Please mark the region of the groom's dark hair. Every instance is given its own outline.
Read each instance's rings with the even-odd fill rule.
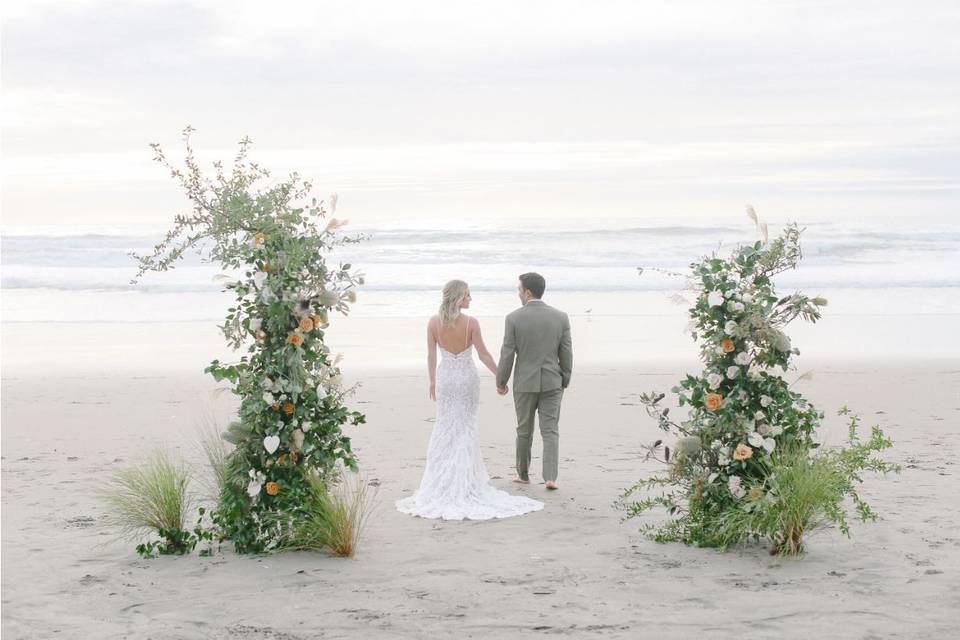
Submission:
[[[529,272],[519,276],[519,279],[523,288],[531,292],[536,299],[542,298],[546,287],[546,283],[544,277],[537,273],[533,272]]]

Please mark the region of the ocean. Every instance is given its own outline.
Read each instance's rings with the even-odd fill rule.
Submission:
[[[515,220],[482,226],[454,221],[442,226],[430,221],[347,229],[352,234],[364,234],[366,241],[334,250],[329,259],[353,263],[367,278],[352,314],[358,317],[426,317],[435,311],[444,282],[455,277],[468,281],[474,295],[474,315],[500,316],[516,306],[515,289],[518,274],[536,269],[548,279],[547,298],[574,315],[683,315],[670,296],[682,288],[682,282],[651,269],[682,271],[699,256],[757,240],[752,224],[744,217],[718,224],[702,219],[568,220],[546,223],[541,220]],[[22,227],[4,229],[0,249],[3,323],[220,321],[232,298],[213,279],[222,269],[191,254],[169,272],[148,274],[137,286],[129,283],[136,270],[130,251],[145,252],[160,239],[161,229],[136,228]],[[829,298],[831,314],[869,315],[960,314],[960,224],[908,220],[802,222],[804,259],[799,269],[778,276],[781,293],[797,289]],[[771,235],[781,226],[771,222]]]

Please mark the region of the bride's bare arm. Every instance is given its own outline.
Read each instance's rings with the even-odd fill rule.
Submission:
[[[429,396],[431,400],[436,400],[436,392],[435,394],[436,385],[437,347],[436,332],[437,318],[433,316],[428,323],[427,332],[427,362],[429,377]]]
[[[483,341],[479,323],[475,318],[471,318],[471,334],[472,342],[476,349],[481,362],[495,375],[497,370],[496,363],[487,349]]]

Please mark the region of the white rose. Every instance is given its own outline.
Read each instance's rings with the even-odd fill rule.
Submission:
[[[731,366],[727,368],[726,373],[727,378],[732,380],[736,378],[740,372],[740,368],[736,366]]]
[[[741,352],[736,355],[734,360],[736,364],[743,366],[750,364],[750,357],[749,353],[745,352]]]
[[[257,271],[253,277],[254,283],[258,288],[262,288],[267,278],[268,274],[263,271]]]
[[[722,381],[723,377],[716,373],[710,373],[707,377],[708,384],[711,389],[717,389]]]
[[[752,294],[748,293],[744,293],[742,297],[742,301],[745,303],[749,303],[753,301],[754,298]]]
[[[269,405],[273,405],[276,402],[273,395],[269,392],[265,392],[262,397],[264,402]]]
[[[763,412],[758,410],[755,414],[754,416],[756,420],[761,420],[766,416]]]
[[[724,298],[722,292],[717,290],[709,292],[707,299],[709,306],[713,307],[722,305],[724,302]]]
[[[770,435],[774,436],[778,436],[782,434],[783,430],[782,426],[776,425],[770,428]]]
[[[731,463],[730,457],[731,451],[729,447],[725,447],[720,450],[718,457],[718,464],[721,466],[727,466]]]
[[[736,322],[732,320],[725,322],[724,331],[727,335],[733,335],[737,330],[738,326]]]
[[[247,487],[247,492],[250,497],[255,499],[258,496],[263,483],[266,479],[266,476],[261,472],[250,469],[247,474],[251,479]]]
[[[744,304],[740,302],[733,302],[732,305],[733,311],[738,312],[742,312],[746,309],[745,308]]]
[[[765,395],[761,396],[760,402],[761,406],[765,408],[769,406],[771,404],[772,400],[773,399],[768,396]]]
[[[730,492],[733,496],[737,498],[741,498],[745,495],[746,491],[742,486],[742,479],[738,476],[731,476],[728,480],[728,488]]]
[[[757,432],[762,435],[766,436],[766,435],[770,434],[771,430],[771,429],[768,425],[764,424],[760,424],[757,428]]]
[[[770,437],[765,437],[758,431],[750,435],[748,439],[749,443],[756,448],[762,448],[770,453],[775,449],[776,443],[774,439]]]
[[[262,320],[259,318],[252,318],[249,322],[249,327],[250,331],[255,332],[259,331],[262,326]]]
[[[740,402],[746,402],[749,396],[748,395],[745,391],[740,391],[738,395],[738,398]]]

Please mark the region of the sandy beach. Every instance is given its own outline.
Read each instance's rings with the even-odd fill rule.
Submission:
[[[828,413],[825,440],[839,443],[844,426],[829,413],[845,403],[885,429],[897,443],[890,457],[904,466],[901,476],[868,479],[862,491],[882,517],[878,523],[854,525],[852,541],[831,530],[809,539],[809,554],[799,559],[772,559],[760,546],[725,552],[651,543],[610,506],[621,490],[655,467],[641,459],[639,445],[657,437],[658,430],[636,401],[639,391],[668,388],[697,362],[671,347],[648,358],[630,342],[629,355],[602,348],[621,329],[614,320],[574,318],[577,368],[561,414],[561,491],[511,485],[514,419],[511,399],[495,395],[490,375],[482,373],[481,426],[486,463],[496,486],[546,501],[545,510],[521,518],[483,522],[426,521],[396,513],[393,501],[417,488],[433,417],[422,368],[416,364],[422,323],[416,319],[343,323],[334,341],[349,353],[344,368],[350,380],[363,382],[353,404],[367,414],[368,424],[351,430],[365,477],[379,487],[378,506],[356,558],[344,560],[306,552],[243,558],[226,549],[212,557],[137,558],[130,543],[114,541],[94,492],[116,466],[131,463],[154,444],[168,444],[200,467],[200,455],[193,443],[199,413],[210,406],[224,419],[230,414],[230,398],[210,399],[216,384],[200,372],[208,360],[225,354],[212,327],[202,323],[122,325],[4,324],[2,402],[2,539],[3,635],[9,638],[407,638],[434,637],[867,638],[949,637],[960,622],[960,516],[955,495],[960,449],[960,361],[955,357],[813,359],[829,349],[827,341],[815,342],[803,367],[816,373],[797,387]],[[499,345],[498,318],[481,319],[490,345]],[[539,469],[539,437],[532,468]],[[661,333],[682,346],[684,337]]]
[[[304,640],[313,639],[946,640],[960,637],[960,88],[960,2],[922,2],[491,2],[8,0],[3,3],[0,242],[0,629],[3,640]],[[427,367],[427,318],[477,317],[489,352],[498,357],[508,313],[540,296],[569,316],[574,365],[559,417],[559,491],[544,486],[541,435],[534,430],[530,485],[513,484],[517,411],[480,362],[479,441],[492,486],[545,503],[525,516],[485,521],[439,521],[401,514],[394,505],[419,488],[436,414]],[[229,541],[186,556],[139,557],[136,540],[122,539],[122,511],[103,494],[163,450],[190,467],[194,502],[186,522],[164,523],[172,552],[211,532],[218,491],[202,444],[238,418],[239,398],[203,370],[212,368],[247,396],[232,473],[250,478],[216,510],[220,528],[245,550],[306,541],[344,550],[322,527],[334,519],[321,501],[307,527],[285,527],[305,496],[324,497],[308,472],[356,456],[361,474],[350,479],[375,495],[367,529],[351,558],[306,551],[240,556]],[[839,475],[861,463],[855,452],[804,466],[811,409],[756,369],[773,365],[826,418],[817,436],[826,448],[846,444],[845,406],[895,442],[881,457],[903,470],[857,487],[880,520],[860,523],[849,501],[851,539],[835,528],[807,535],[802,557],[773,557],[762,543],[722,551],[653,542],[639,531],[667,519],[657,511],[626,522],[616,503],[626,490],[663,469],[643,456],[657,439],[670,446],[678,476],[700,489],[691,502],[722,513],[733,534],[768,527],[788,545],[797,541],[790,506],[850,495]],[[549,390],[554,346],[530,347],[557,334],[566,377],[566,321],[514,333],[528,390]],[[434,484],[445,508],[461,483],[456,470],[477,451],[441,413],[432,470],[454,471]],[[672,420],[688,417],[672,390],[687,376],[697,423],[665,435],[640,401],[643,393],[662,392]],[[439,394],[451,416],[473,415],[473,396]],[[246,377],[226,342],[258,344]],[[331,426],[351,411],[350,452]],[[473,380],[460,355],[448,379]]]

